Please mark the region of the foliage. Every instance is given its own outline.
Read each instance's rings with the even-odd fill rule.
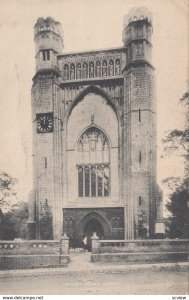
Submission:
[[[7,211],[11,208],[12,204],[11,199],[12,195],[15,199],[16,196],[16,193],[14,189],[13,188],[14,186],[17,182],[17,180],[6,173],[2,171],[0,171],[0,207],[3,211]]]
[[[172,131],[168,132],[164,139],[162,140],[164,145],[164,151],[165,155],[168,155],[173,153],[177,154],[184,156],[186,160],[189,160],[189,126],[188,128],[189,120],[188,121],[189,113],[189,92],[186,92],[180,100],[180,102],[184,103],[187,107],[186,118],[186,125],[187,123],[186,129],[182,130],[174,129]]]
[[[175,155],[177,152],[178,154],[184,156],[188,161],[189,157],[189,129],[181,130],[180,130],[175,129],[167,133],[166,137],[162,140],[165,146],[164,147],[164,153],[168,155],[172,154],[174,151]]]
[[[187,107],[186,114],[186,128],[183,130],[174,129],[167,134],[163,140],[164,146],[164,151],[165,155],[176,154],[184,157],[185,163],[185,176],[184,181],[177,177],[170,177],[165,179],[162,183],[166,183],[171,192],[169,197],[169,201],[166,206],[172,215],[168,219],[168,236],[171,238],[189,238],[189,174],[189,126],[188,128],[189,120],[188,121],[189,113],[189,94],[187,91],[180,100],[180,101],[185,103]]]
[[[16,190],[15,192],[14,187],[17,182],[17,180],[6,173],[0,170],[0,239],[11,240],[15,238],[26,238],[26,228],[27,224],[26,223],[28,216],[28,208],[25,203],[18,200]]]
[[[12,206],[12,207],[9,211],[5,213],[1,213],[1,218],[0,216],[1,222],[1,239],[8,240],[12,240],[16,238],[19,238],[26,239],[27,231],[27,222],[26,224],[28,217],[28,209],[27,205],[23,202],[19,202],[18,204]]]
[[[179,177],[171,176],[169,177],[168,177],[162,180],[162,184],[165,185],[166,185],[166,186],[169,190],[170,191],[172,192],[176,190],[181,185],[182,181],[183,180]]]
[[[168,236],[171,238],[189,238],[189,191],[187,187],[187,182],[185,181],[178,186],[175,191],[170,195],[170,199],[166,206],[167,208],[172,214],[168,219]]]

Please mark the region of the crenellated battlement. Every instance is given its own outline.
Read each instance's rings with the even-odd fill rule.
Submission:
[[[139,61],[146,61],[151,63],[151,55],[152,23],[152,15],[144,6],[139,8],[135,8],[131,9],[129,13],[124,17],[124,25],[122,35],[122,39],[125,47],[127,47],[127,63]]]
[[[47,31],[51,31],[56,34],[60,36],[61,40],[63,37],[63,33],[62,26],[60,22],[56,21],[51,17],[47,17],[46,19],[41,17],[42,18],[38,18],[37,22],[34,27],[34,40],[37,36],[37,35],[42,33],[43,32]]]
[[[36,71],[47,69],[56,69],[58,68],[57,63],[57,55],[62,53],[63,49],[63,32],[62,28],[61,23],[56,21],[53,18],[49,17],[45,18],[47,19],[42,18],[38,18],[37,22],[34,27],[34,37],[36,53]]]
[[[151,24],[152,24],[152,18],[153,20],[152,13],[147,10],[146,7],[138,7],[140,8],[134,7],[136,8],[132,8],[129,12],[124,18],[124,26],[126,26],[133,22],[142,21],[144,20]]]

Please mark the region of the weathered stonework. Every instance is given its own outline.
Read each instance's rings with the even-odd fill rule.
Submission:
[[[30,212],[31,225],[36,224],[34,234],[37,239],[41,237],[40,227],[41,209],[44,205],[48,206],[52,216],[53,237],[58,240],[62,233],[74,234],[78,243],[84,233],[89,231],[88,227],[94,221],[95,227],[90,229],[90,235],[97,224],[104,239],[111,239],[122,238],[131,239],[150,238],[154,237],[154,225],[156,219],[160,220],[162,216],[161,199],[158,192],[156,180],[156,110],[154,90],[154,70],[151,64],[151,39],[152,31],[151,18],[136,9],[128,17],[123,30],[123,38],[124,46],[120,48],[91,51],[80,53],[64,53],[62,32],[60,23],[50,18],[45,19],[39,18],[35,26],[36,62],[36,73],[33,79],[32,96],[34,177],[33,197]],[[78,195],[78,140],[88,128],[97,128],[107,137],[109,158],[108,164],[109,172],[109,190],[107,196],[82,197]],[[41,125],[37,122],[39,114],[49,114],[53,114],[53,129],[48,131],[48,122],[42,118]],[[115,224],[116,220],[120,222],[118,231]],[[91,190],[92,178],[90,174],[89,181]],[[90,173],[92,167],[95,163],[89,163]],[[98,193],[99,184],[97,181],[96,193]],[[96,174],[96,180],[100,180],[100,175]],[[103,185],[106,179],[104,176],[102,182]],[[81,225],[82,219],[86,221]],[[81,224],[77,230],[77,224]],[[73,218],[74,222],[68,221]]]

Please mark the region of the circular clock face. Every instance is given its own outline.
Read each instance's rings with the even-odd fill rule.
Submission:
[[[53,127],[53,124],[52,117],[48,115],[43,115],[45,116],[40,116],[38,119],[37,124],[37,128],[39,132],[51,132]]]

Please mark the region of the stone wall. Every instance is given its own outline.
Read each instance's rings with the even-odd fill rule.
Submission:
[[[44,241],[35,240],[25,241],[0,241],[0,269],[26,269],[30,268],[51,267],[66,266],[69,262],[69,239],[64,236],[61,241]]]
[[[145,263],[166,262],[170,261],[174,262],[179,261],[187,261],[189,257],[189,240],[145,240],[125,241],[121,240],[113,241],[103,241],[98,239],[98,237],[94,237],[92,240],[92,249],[91,262],[113,262],[136,263]]]

